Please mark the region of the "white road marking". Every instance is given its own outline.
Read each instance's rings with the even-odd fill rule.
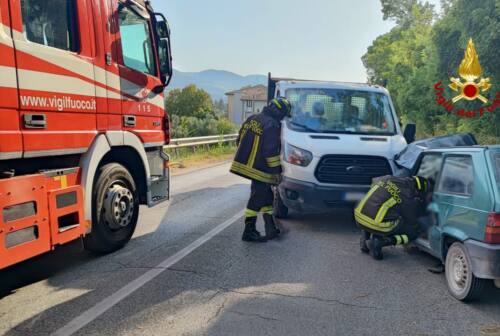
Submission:
[[[53,333],[54,336],[68,336],[73,334],[81,329],[93,321],[114,306],[149,282],[184,258],[232,224],[237,220],[243,216],[243,210],[226,221],[222,223],[201,237],[173,255],[169,257],[153,268],[138,278],[132,281],[113,294],[98,303],[72,320],[67,324]]]

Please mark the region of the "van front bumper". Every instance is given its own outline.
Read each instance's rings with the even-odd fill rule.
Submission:
[[[280,196],[283,202],[288,208],[305,213],[322,213],[330,211],[335,207],[345,205],[352,205],[359,202],[369,189],[371,187],[367,185],[338,185],[324,186],[309,182],[299,181],[284,176],[278,188]]]
[[[464,243],[468,251],[472,264],[472,270],[475,276],[479,278],[490,279],[500,279],[500,244],[489,244],[473,240],[466,240]]]

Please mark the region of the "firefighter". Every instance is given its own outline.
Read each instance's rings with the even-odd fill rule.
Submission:
[[[268,104],[260,114],[250,116],[241,127],[237,141],[238,149],[231,167],[230,172],[251,180],[251,192],[245,213],[245,228],[243,233],[242,240],[252,242],[264,242],[278,237],[280,233],[275,224],[273,217],[273,203],[274,197],[272,186],[279,183],[281,172],[280,152],[281,148],[281,122],[285,117],[290,115],[291,103],[285,98],[275,98]],[[257,216],[261,212],[265,223],[265,236],[261,235],[256,228]]]
[[[383,259],[382,248],[386,246],[404,245],[416,239],[422,230],[419,226],[418,219],[425,215],[426,203],[431,189],[432,191],[431,181],[418,176],[410,177],[403,177],[386,176],[375,179],[371,189],[355,209],[355,220],[362,230],[362,235],[360,239],[361,252],[368,253],[378,260]]]

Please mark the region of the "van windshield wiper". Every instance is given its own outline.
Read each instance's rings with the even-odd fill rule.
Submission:
[[[299,127],[307,131],[317,133],[321,133],[321,131],[314,129],[302,124],[292,121],[290,121],[290,124],[294,126]]]

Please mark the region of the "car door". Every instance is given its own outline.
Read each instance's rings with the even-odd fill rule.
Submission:
[[[122,3],[118,2],[117,20],[119,27],[118,60],[121,90],[123,95],[122,105],[123,121],[123,130],[135,133],[146,146],[160,146],[164,144],[165,136],[163,131],[164,99],[163,93],[155,94],[152,90],[156,87],[162,86],[159,71],[158,61],[156,57],[156,42],[152,35],[151,19],[148,12],[138,5],[130,2]]]
[[[443,234],[449,235],[456,239],[463,240],[471,238],[481,240],[484,233],[484,227],[488,213],[488,209],[492,207],[492,202],[489,198],[487,193],[480,192],[484,185],[488,185],[487,180],[488,176],[484,174],[480,174],[476,168],[484,164],[484,159],[481,152],[475,153],[459,153],[447,154],[444,158],[443,165],[436,190],[434,196],[434,201],[439,212],[439,225]]]
[[[22,157],[22,140],[19,121],[18,91],[14,50],[13,45],[11,24],[8,0],[0,0],[0,96],[0,159],[12,159]]]
[[[20,116],[22,127],[24,157],[31,157],[51,155],[80,153],[86,151],[96,134],[96,96],[93,57],[93,28],[89,15],[90,0],[23,0],[10,2],[11,15],[13,24],[13,36],[17,66],[17,75],[19,88]]]
[[[430,253],[434,254],[435,252],[433,248],[440,239],[439,212],[436,208],[437,204],[435,202],[436,195],[434,194],[436,184],[442,165],[443,157],[441,152],[429,152],[421,155],[421,156],[418,160],[415,170],[412,174],[428,179],[433,187],[431,191],[433,193],[431,202],[428,206],[428,214],[425,220],[429,226],[428,230],[421,234],[420,241],[427,249],[431,249]]]

